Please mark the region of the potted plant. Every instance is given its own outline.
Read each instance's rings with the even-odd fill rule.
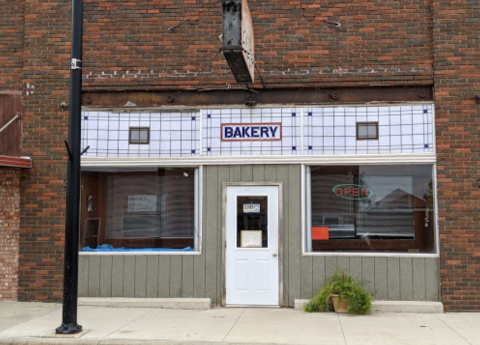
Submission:
[[[322,312],[335,311],[338,313],[346,313],[360,315],[369,314],[371,309],[372,299],[372,294],[368,292],[361,287],[362,283],[357,280],[351,275],[342,270],[337,270],[327,282],[317,295],[312,298],[305,306],[305,311],[310,312]]]

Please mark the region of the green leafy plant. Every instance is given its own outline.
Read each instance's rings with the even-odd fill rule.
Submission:
[[[348,314],[362,315],[369,314],[371,309],[372,299],[372,294],[368,292],[361,287],[363,283],[357,280],[343,270],[338,269],[326,283],[316,296],[315,296],[305,305],[304,310],[307,312],[325,312],[334,311],[331,295],[335,294],[339,295],[340,300],[346,299],[348,304],[347,311]]]

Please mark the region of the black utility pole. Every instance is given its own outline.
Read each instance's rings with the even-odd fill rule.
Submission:
[[[83,20],[83,0],[72,0],[72,30],[71,53],[70,98],[69,133],[66,145],[68,153],[66,206],[65,239],[64,287],[63,298],[62,325],[56,329],[56,334],[74,334],[82,331],[82,326],[78,325],[77,318],[78,280],[79,237],[80,185],[80,158],[81,104],[82,80],[82,42]]]

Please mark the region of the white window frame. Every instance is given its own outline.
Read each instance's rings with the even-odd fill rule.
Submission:
[[[372,162],[368,159],[361,161],[352,156],[350,162],[338,161],[339,162],[332,161],[327,164],[322,164],[325,166],[335,166],[342,165],[346,166],[353,165],[412,165],[416,164],[427,165],[432,165],[433,194],[434,206],[434,224],[435,232],[434,236],[435,242],[435,253],[409,253],[387,252],[367,252],[315,252],[307,250],[307,242],[311,237],[311,229],[309,234],[307,230],[312,228],[308,225],[311,221],[310,215],[307,211],[309,207],[310,185],[309,187],[308,167],[312,164],[302,164],[301,171],[302,177],[301,186],[302,194],[301,192],[302,205],[301,209],[302,215],[302,256],[321,256],[325,257],[334,256],[363,257],[404,257],[427,258],[438,258],[440,253],[439,242],[438,208],[437,189],[437,169],[436,158],[432,157],[428,158],[424,157],[423,161],[418,161],[412,157],[406,157],[405,154],[402,160],[395,160],[393,157],[383,162]]]
[[[79,251],[79,255],[98,255],[102,256],[106,255],[123,256],[141,255],[178,256],[201,255],[202,251],[203,217],[202,218],[203,210],[203,206],[202,202],[203,194],[203,165],[191,166],[187,166],[184,164],[180,167],[191,168],[195,169],[195,188],[194,192],[195,204],[195,227],[198,231],[198,235],[194,237],[194,251],[163,251],[159,252],[155,251],[146,251],[136,252],[132,251],[124,252],[89,252]],[[133,163],[132,165],[125,165],[121,168],[126,168],[139,167]],[[165,168],[171,166],[160,165],[156,164],[158,168]],[[120,168],[122,167],[115,166],[115,168]]]

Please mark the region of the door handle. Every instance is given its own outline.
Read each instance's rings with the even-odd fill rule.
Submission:
[[[273,258],[274,257],[277,257],[277,253],[272,253]]]

